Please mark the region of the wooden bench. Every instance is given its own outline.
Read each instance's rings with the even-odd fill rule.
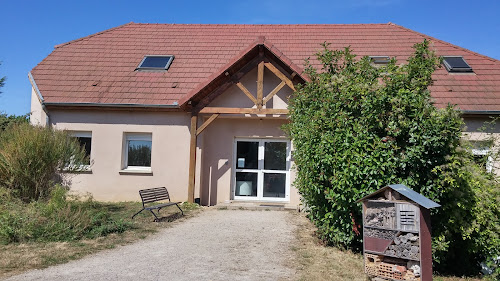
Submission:
[[[180,211],[183,216],[183,210],[177,205],[181,202],[171,202],[169,194],[165,187],[159,187],[155,188],[139,190],[139,192],[142,202],[143,208],[138,212],[132,216],[132,219],[137,215],[143,211],[148,210],[154,215],[155,219],[154,221],[159,221],[158,216],[152,210],[157,209],[158,214],[161,209],[168,206],[176,205]],[[163,203],[160,201],[164,201],[167,200],[169,201]],[[160,203],[158,204],[152,204],[154,203]]]

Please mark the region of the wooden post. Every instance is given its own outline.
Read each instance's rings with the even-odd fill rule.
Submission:
[[[195,181],[196,161],[196,157],[197,137],[197,133],[196,135],[197,127],[197,115],[193,114],[191,118],[191,123],[190,132],[191,136],[190,143],[190,151],[189,170],[188,193],[188,202],[193,203],[194,203],[194,193]]]
[[[262,108],[263,104],[263,88],[264,68],[264,61],[263,61],[259,63],[258,67],[258,71],[257,90],[257,108],[260,109]]]
[[[432,249],[431,245],[432,241],[431,234],[431,225],[430,212],[427,208],[420,207],[420,241],[421,239],[420,248],[420,252],[421,258],[420,262],[421,272],[421,281],[433,281],[432,270]]]

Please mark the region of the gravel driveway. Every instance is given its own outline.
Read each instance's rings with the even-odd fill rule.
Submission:
[[[295,224],[291,222],[292,213],[279,211],[218,210],[211,209],[203,212],[197,216],[180,222],[175,222],[173,226],[136,243],[91,255],[79,260],[41,270],[35,270],[6,280],[288,280],[293,278],[295,270],[286,266],[293,254],[290,248],[295,238]]]

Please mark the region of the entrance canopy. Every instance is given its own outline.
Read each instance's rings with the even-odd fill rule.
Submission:
[[[197,137],[200,134],[221,114],[251,114],[260,115],[288,114],[288,109],[265,108],[266,103],[285,86],[295,91],[295,84],[307,81],[302,75],[303,70],[297,66],[271,43],[263,37],[259,37],[255,41],[227,64],[212,75],[203,83],[180,101],[180,106],[192,112],[191,124],[190,162],[189,169],[188,202],[194,202],[194,195]],[[236,85],[247,98],[251,100],[254,106],[244,108],[236,107],[209,107],[208,105],[232,86]],[[258,68],[257,79],[257,88],[256,93],[251,93],[240,81],[243,76],[255,68]],[[264,93],[264,69],[268,69],[282,81],[275,88],[268,93]],[[198,127],[198,114],[212,114],[205,122]]]

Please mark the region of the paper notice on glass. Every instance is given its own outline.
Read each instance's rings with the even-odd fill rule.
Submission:
[[[237,167],[240,168],[244,168],[245,166],[245,158],[238,158],[237,161]]]

